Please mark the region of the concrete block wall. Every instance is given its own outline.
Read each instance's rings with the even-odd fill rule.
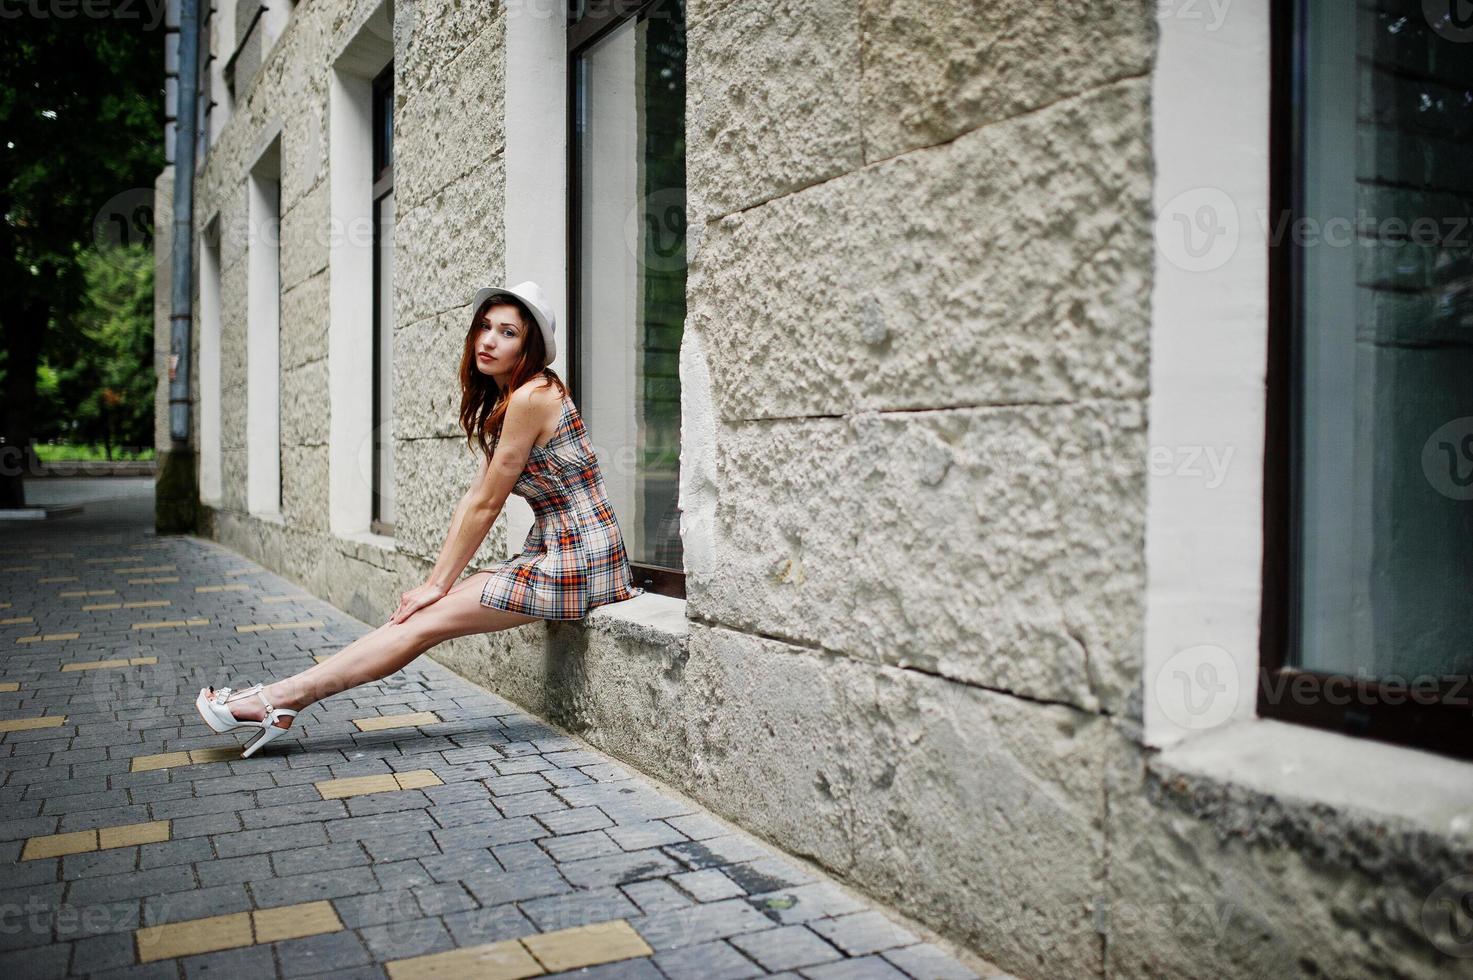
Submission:
[[[1247,750],[1260,769],[1232,770],[1197,743],[1163,753],[1144,737],[1147,485],[1154,251],[1152,94],[1159,29],[1155,5],[939,1],[924,10],[893,0],[708,0],[688,4],[688,311],[682,347],[682,517],[688,600],[648,596],[566,623],[451,641],[430,655],[1021,976],[1473,976],[1473,966],[1432,949],[1417,925],[1425,899],[1451,867],[1473,867],[1469,835],[1441,809],[1419,822],[1324,788],[1356,781],[1322,764],[1344,748],[1324,734],[1265,722]],[[221,215],[225,507],[207,513],[206,532],[371,623],[431,564],[471,465],[454,421],[453,374],[470,282],[497,282],[506,266],[505,49],[511,5],[407,0],[396,10],[396,390],[397,527],[393,548],[329,531],[323,339],[328,318],[327,69],[331,53],[366,22],[369,3],[320,0],[296,8],[199,177],[196,226]],[[276,125],[282,131],[284,524],[244,512],[245,172]],[[1287,757],[1322,767],[1314,794],[1286,779],[1257,779]],[[501,524],[470,567],[506,551]],[[1441,785],[1457,767],[1417,770]]]

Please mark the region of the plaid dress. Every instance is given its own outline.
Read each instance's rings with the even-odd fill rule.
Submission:
[[[638,596],[645,591],[633,585],[632,575],[619,526],[608,500],[601,471],[577,408],[566,394],[562,396],[563,414],[553,436],[545,446],[534,446],[512,492],[527,499],[536,517],[519,553],[481,570],[493,572],[480,597],[482,605],[552,620],[579,620],[593,607]]]

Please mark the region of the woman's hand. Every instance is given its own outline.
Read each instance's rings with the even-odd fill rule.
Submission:
[[[431,604],[444,596],[448,591],[442,587],[429,583],[425,583],[402,594],[400,604],[385,625],[404,622],[417,610]]]

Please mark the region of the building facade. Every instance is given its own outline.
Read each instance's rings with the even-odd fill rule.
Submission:
[[[558,370],[585,414],[645,595],[569,622],[455,640],[428,654],[1022,977],[1473,976],[1473,761],[1465,690],[1473,498],[1473,283],[1466,217],[1473,212],[1473,25],[1432,3],[1115,2],[740,0],[566,5],[558,0],[218,0],[209,12],[195,199],[194,413],[202,533],[252,557],[362,620],[376,623],[431,567],[476,464],[458,427],[457,369],[476,287],[536,279],[559,310]],[[517,549],[532,516],[515,497],[469,568]],[[1431,700],[1395,699],[1396,683],[1430,679]],[[172,167],[156,187],[161,230],[172,198]],[[159,297],[168,297],[168,234],[160,234]],[[168,446],[167,381],[160,388],[159,447]]]

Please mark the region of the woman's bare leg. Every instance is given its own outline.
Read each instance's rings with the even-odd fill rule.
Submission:
[[[539,621],[533,617],[481,605],[480,595],[490,573],[477,573],[456,584],[443,598],[416,611],[404,622],[383,625],[359,638],[329,658],[297,674],[266,686],[263,693],[272,706],[301,710],[326,697],[394,673],[440,642],[458,636],[492,632]],[[264,705],[258,696],[231,702],[230,709],[237,720],[259,720],[265,717]],[[290,727],[291,719],[281,719],[280,727]]]

